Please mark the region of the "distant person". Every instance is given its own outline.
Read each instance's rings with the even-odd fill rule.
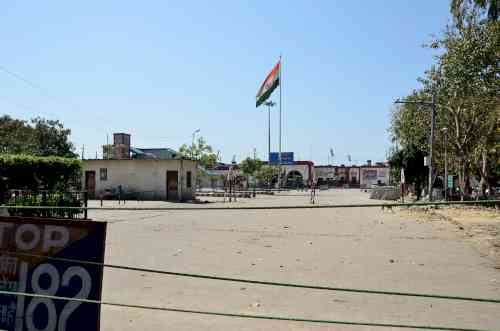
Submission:
[[[420,182],[417,181],[415,184],[415,189],[416,199],[418,202],[421,198],[422,191],[421,189]]]

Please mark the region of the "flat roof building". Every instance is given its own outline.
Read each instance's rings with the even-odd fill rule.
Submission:
[[[82,160],[82,182],[89,195],[89,199],[96,199],[121,196],[130,199],[155,200],[186,201],[194,199],[197,168],[197,161],[193,160],[181,159],[158,160],[154,159],[110,159],[106,160]]]
[[[390,185],[391,180],[390,177],[390,168],[386,163],[380,162],[373,163],[369,159],[366,164],[358,166],[359,165],[319,165],[315,167],[318,183],[334,183],[338,185],[348,185],[352,187],[363,187],[361,188],[369,187],[373,185]]]
[[[197,161],[180,157],[175,150],[168,148],[139,148],[131,146],[131,135],[126,133],[113,133],[113,144],[103,145],[103,159],[96,159],[92,160],[86,159],[82,160],[83,174],[82,182],[85,190],[87,190],[90,198],[116,198],[120,197],[131,199],[184,201],[194,199],[197,168]]]

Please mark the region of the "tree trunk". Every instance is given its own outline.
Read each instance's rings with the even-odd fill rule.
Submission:
[[[466,188],[465,167],[465,161],[463,157],[464,156],[460,156],[458,161],[459,165],[458,170],[459,168],[458,175],[459,175],[459,179],[460,197],[461,201],[464,201],[465,192]]]
[[[421,183],[419,177],[415,182],[415,188],[416,200],[419,201],[421,197]]]
[[[489,189],[488,175],[487,160],[487,152],[485,149],[482,153],[482,160],[481,169],[480,174],[481,172],[481,178],[480,182],[481,194],[482,196],[486,196],[486,190]]]

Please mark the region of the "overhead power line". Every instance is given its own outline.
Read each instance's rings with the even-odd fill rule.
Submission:
[[[23,82],[33,88],[38,90],[42,92],[48,96],[50,96],[50,93],[44,88],[38,84],[37,84],[26,78],[8,69],[4,66],[0,65],[0,70],[17,79]]]
[[[446,206],[453,205],[500,205],[500,200],[481,200],[475,201],[457,201],[429,202],[407,203],[390,203],[342,204],[303,205],[279,206],[248,206],[226,207],[73,207],[51,206],[30,206],[8,205],[0,205],[0,209],[19,209],[42,210],[81,210],[126,211],[205,211],[210,210],[214,211],[227,210],[276,210],[299,209],[324,209],[347,208],[365,208],[370,207],[374,208],[389,207]]]
[[[56,300],[61,300],[85,303],[112,306],[126,308],[152,310],[157,311],[174,312],[195,314],[215,316],[252,319],[289,321],[298,322],[326,324],[348,325],[361,326],[387,327],[416,329],[435,330],[460,331],[488,331],[483,329],[451,327],[443,326],[421,325],[412,325],[389,323],[363,322],[336,320],[310,319],[298,317],[290,317],[263,315],[243,314],[196,310],[156,306],[135,304],[130,304],[86,299],[36,294],[21,292],[12,292],[0,290],[0,294],[9,295]]]
[[[55,94],[50,93],[49,89],[45,88],[39,84],[34,82],[26,77],[15,72],[9,69],[2,65],[0,65],[0,71],[1,71],[20,81],[24,82],[24,83],[32,88],[37,90],[42,93],[45,97],[52,99],[59,102],[63,100],[55,96],[53,95]],[[81,108],[77,105],[72,103],[73,102],[63,101],[73,108],[79,109]]]
[[[382,295],[401,296],[418,297],[436,299],[442,299],[464,301],[470,301],[490,303],[500,303],[500,299],[477,298],[469,297],[445,295],[416,293],[392,291],[334,287],[315,285],[310,285],[267,281],[251,280],[238,278],[224,277],[209,275],[176,272],[145,268],[119,265],[65,258],[55,257],[26,253],[5,251],[4,254],[16,256],[34,257],[43,259],[70,263],[92,265],[115,269],[151,273],[174,276],[224,281],[261,285],[298,288],[318,290],[372,294]]]

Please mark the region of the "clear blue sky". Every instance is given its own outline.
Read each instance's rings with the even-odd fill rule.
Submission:
[[[255,147],[259,156],[265,160],[267,151],[267,114],[264,107],[255,109],[255,92],[282,52],[284,57],[283,86],[283,151],[292,151],[301,159],[312,159],[317,163],[326,163],[330,146],[335,150],[335,163],[346,163],[346,155],[351,154],[354,160],[385,160],[389,142],[387,131],[392,101],[418,86],[416,80],[432,62],[432,52],[420,46],[438,34],[450,20],[447,0],[335,1],[88,1],[2,1],[0,18],[1,65],[41,87],[42,91],[0,71],[0,112],[25,119],[37,116],[58,119],[73,131],[71,138],[80,153],[83,143],[88,157],[95,154],[106,141],[106,133],[127,132],[132,133],[132,145],[139,147],[177,147],[191,141],[191,133],[198,128],[215,150],[220,150],[224,161],[230,161],[234,153],[238,160],[250,155]],[[278,117],[275,111],[272,118],[272,146],[277,149]]]

